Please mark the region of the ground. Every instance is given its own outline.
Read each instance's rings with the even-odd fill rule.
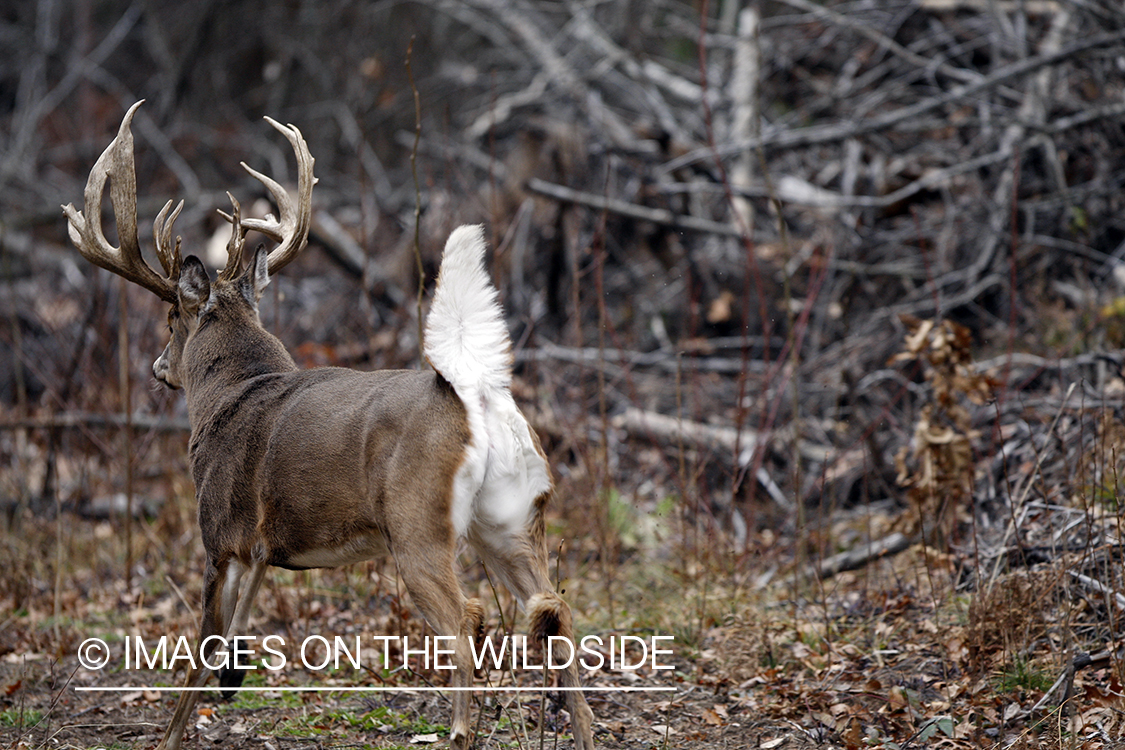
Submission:
[[[1065,627],[1077,638],[1097,627],[1096,612],[1072,607],[1069,622],[1058,621],[1060,603],[1048,572],[1021,571],[999,577],[987,599],[955,590],[967,567],[921,545],[818,582],[780,570],[772,577],[761,575],[773,563],[764,544],[756,557],[729,562],[745,567],[676,572],[674,564],[623,560],[615,575],[616,592],[598,591],[596,566],[576,567],[570,599],[575,600],[579,634],[673,635],[670,671],[593,669],[583,675],[587,687],[674,687],[676,692],[602,692],[589,695],[599,747],[634,748],[1112,747],[1121,734],[1119,666],[1112,661],[1076,673],[1067,705],[1059,692],[1037,707],[1079,645],[1056,642]],[[186,747],[264,748],[385,748],[448,743],[449,702],[440,692],[287,692],[274,688],[306,686],[412,688],[443,684],[438,672],[370,669],[366,662],[382,665],[377,648],[363,651],[363,669],[299,670],[295,645],[311,634],[342,634],[345,643],[381,634],[423,635],[423,627],[394,593],[393,570],[374,563],[345,570],[276,574],[267,586],[252,627],[258,639],[274,633],[274,648],[288,655],[285,669],[253,671],[243,685],[269,691],[242,691],[229,701],[210,691],[202,696]],[[4,624],[0,684],[3,688],[0,738],[6,748],[149,748],[156,745],[171,714],[176,694],[143,689],[178,683],[170,671],[123,669],[122,636],[142,637],[150,651],[160,634],[188,635],[195,625],[178,587],[154,574],[126,589],[124,582],[58,592],[63,617],[53,618],[54,590],[31,591]],[[570,745],[568,717],[557,693],[547,692],[545,723],[541,721],[541,693],[477,695],[475,708],[478,747],[526,747]],[[111,647],[110,665],[97,672],[80,666],[76,653],[86,637],[102,637]],[[112,546],[103,521],[70,520],[66,525],[73,551],[83,538]],[[519,667],[478,676],[477,683],[538,685]],[[619,614],[616,625],[597,621],[611,592]],[[468,566],[466,586],[491,595],[491,589]],[[24,540],[40,532],[48,545],[48,526],[26,522]],[[88,687],[137,687],[123,692],[80,692]],[[496,596],[512,624],[513,608],[502,590]],[[150,551],[138,543],[137,560],[150,561]],[[501,634],[499,617],[493,617],[488,634]]]

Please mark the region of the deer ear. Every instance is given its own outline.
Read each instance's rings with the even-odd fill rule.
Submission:
[[[210,298],[210,281],[206,270],[202,262],[196,256],[192,255],[183,260],[177,285],[178,297],[181,308],[187,313],[193,315],[198,314]]]
[[[239,288],[246,300],[256,309],[264,289],[268,284],[270,280],[268,268],[268,255],[263,244],[259,244],[255,251],[251,262],[244,271],[239,281]]]

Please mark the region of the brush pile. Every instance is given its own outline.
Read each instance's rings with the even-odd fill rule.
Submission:
[[[601,4],[431,0],[410,5],[320,4],[288,18],[273,3],[202,4],[174,11],[125,3],[73,18],[24,8],[5,21],[0,87],[13,94],[1,116],[4,322],[0,329],[3,452],[23,455],[19,476],[3,485],[8,498],[62,494],[65,505],[86,502],[88,469],[58,466],[60,454],[110,453],[103,431],[123,422],[115,350],[128,339],[132,383],[143,382],[159,342],[157,306],[140,298],[117,304],[118,288],[74,261],[55,207],[80,195],[82,175],[129,102],[150,96],[137,124],[140,194],[185,196],[185,248],[204,248],[228,186],[248,205],[254,194],[236,162],[283,164],[284,154],[257,119],[265,113],[300,125],[318,162],[314,247],[280,283],[264,314],[304,365],[404,366],[417,355],[416,265],[432,272],[445,233],[464,221],[484,221],[491,233],[494,265],[518,343],[517,361],[538,426],[563,466],[564,491],[593,497],[579,517],[619,525],[629,547],[658,532],[638,520],[666,497],[681,497],[685,516],[746,545],[756,529],[774,525],[828,524],[834,512],[860,506],[888,510],[887,530],[963,546],[971,526],[998,556],[1023,543],[1035,503],[1055,508],[1094,487],[1116,499],[1118,474],[1104,448],[1116,444],[1123,390],[1117,350],[1125,341],[1125,103],[1125,9],[1109,0],[779,2],[693,6],[669,1]],[[942,345],[921,351],[920,329],[950,332],[961,380],[934,375]],[[136,422],[147,438],[182,428],[182,405],[167,399],[153,420]],[[621,512],[597,510],[613,487],[624,493]],[[925,452],[940,445],[953,463],[937,471]],[[133,388],[129,411],[152,409],[144,389]],[[27,37],[38,40],[32,55],[14,53]]]

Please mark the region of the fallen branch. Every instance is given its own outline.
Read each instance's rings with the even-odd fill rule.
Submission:
[[[745,428],[741,433],[732,427],[712,426],[633,408],[629,408],[613,420],[614,427],[625,430],[631,436],[642,436],[676,445],[688,445],[694,448],[733,456],[738,467],[749,465],[758,446],[767,447],[770,437]],[[759,467],[755,473],[756,479],[778,506],[788,511],[795,510],[794,502],[788,498],[763,467]]]
[[[751,430],[743,430],[741,436],[733,427],[713,426],[634,408],[629,408],[613,419],[613,426],[633,435],[643,435],[666,442],[687,444],[695,448],[732,454],[738,445],[739,453],[736,460],[739,467],[748,464],[758,446],[768,444],[769,437]]]
[[[772,192],[765,184],[751,184],[744,181],[731,186],[732,191],[738,198],[759,198],[776,196],[782,203],[813,208],[840,209],[857,207],[862,208],[888,208],[924,190],[946,185],[952,177],[993,165],[1011,157],[1010,151],[985,154],[945,168],[930,170],[921,177],[892,192],[880,196],[860,195],[847,195],[823,188],[791,175],[786,175],[779,178]],[[690,192],[699,193],[723,193],[724,187],[711,183],[672,183],[660,185],[657,189],[666,194]]]
[[[516,354],[517,362],[555,360],[569,362],[593,368],[610,367],[614,362],[636,367],[652,367],[673,373],[682,366],[677,361],[678,353],[666,349],[647,352],[641,352],[619,349],[606,349],[601,351],[593,347],[577,348],[545,343],[535,349],[520,349]],[[702,356],[693,354],[690,359],[690,366],[692,370],[722,373],[738,373],[745,365],[742,360],[734,357]],[[748,366],[753,371],[765,371],[765,364],[753,360]]]
[[[823,579],[832,577],[840,573],[860,568],[874,561],[887,556],[895,555],[907,549],[914,543],[915,539],[899,532],[895,532],[887,536],[856,547],[850,550],[826,558],[810,566],[806,574]]]
[[[682,216],[665,209],[647,207],[587,192],[576,190],[535,178],[531,178],[524,187],[530,192],[562,202],[586,206],[594,209],[680,229],[735,237],[740,236],[739,232],[730,225],[690,216]]]
[[[1119,609],[1125,610],[1125,595],[1110,589],[1100,582],[1085,575],[1072,571],[1068,571],[1070,576],[1089,589],[1108,598],[1112,596],[1116,603]]]
[[[381,264],[369,262],[364,250],[351,234],[328,211],[316,211],[312,218],[311,233],[323,246],[328,255],[336,261],[338,265],[348,273],[362,281],[367,289],[378,287],[397,305],[404,304],[405,296]]]
[[[191,428],[187,418],[180,418],[135,414],[127,418],[125,414],[101,414],[78,412],[71,412],[42,417],[30,417],[0,420],[0,430],[63,428],[67,429],[94,427],[117,428],[129,426],[134,430],[165,432],[190,432]]]
[[[1120,648],[1115,650],[1108,650],[1093,654],[1081,653],[1075,656],[1052,685],[1029,711],[1033,715],[1052,703],[1054,697],[1065,687],[1063,699],[1057,701],[1058,706],[1064,704],[1072,694],[1074,677],[1078,671],[1090,668],[1098,669],[1107,667],[1125,657],[1125,649]]]

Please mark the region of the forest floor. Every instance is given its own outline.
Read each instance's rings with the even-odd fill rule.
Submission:
[[[628,550],[611,571],[595,560],[567,554],[562,589],[575,608],[577,635],[664,637],[659,664],[675,670],[601,668],[584,672],[599,748],[1099,748],[1116,746],[1123,729],[1122,663],[1112,654],[1082,658],[1104,648],[1104,611],[1096,595],[1076,602],[1066,596],[1068,572],[1080,567],[1075,555],[1060,551],[1056,558],[998,576],[972,594],[958,588],[974,566],[969,556],[935,551],[920,544],[832,576],[809,574],[815,568],[765,532],[755,535],[746,554],[706,559]],[[202,554],[189,526],[175,547],[156,543],[179,515],[191,518],[190,496],[136,525],[131,538],[134,581],[101,575],[107,566],[127,570],[121,523],[64,515],[60,523],[15,519],[6,547],[12,575],[27,574],[20,601],[0,630],[0,748],[151,748],[159,741],[177,694],[154,689],[178,684],[183,674],[147,669],[125,668],[126,638],[141,638],[153,659],[159,636],[193,639]],[[282,669],[249,671],[244,690],[228,701],[215,691],[201,695],[186,747],[264,748],[389,748],[448,743],[449,694],[419,689],[444,685],[446,676],[411,661],[412,670],[384,668],[378,635],[422,637],[425,629],[403,600],[390,562],[326,571],[274,571],[264,588],[251,624],[258,657],[264,657],[261,639],[273,633],[272,649],[287,657]],[[571,747],[569,720],[559,693],[476,693],[474,716],[478,747]],[[490,587],[479,566],[466,566],[467,590],[490,604],[489,637],[522,630],[509,596]],[[318,635],[363,643],[361,667],[317,668],[323,651],[301,656],[296,645]],[[539,686],[541,673],[518,668],[478,672],[476,684]],[[109,665],[94,671],[78,663],[83,640],[101,637],[110,648]],[[58,554],[64,559],[62,582],[42,578]],[[399,641],[393,640],[390,667],[400,662]],[[884,520],[872,513],[859,522],[873,528]],[[294,687],[346,689],[298,692]],[[634,639],[627,658],[637,659]]]

